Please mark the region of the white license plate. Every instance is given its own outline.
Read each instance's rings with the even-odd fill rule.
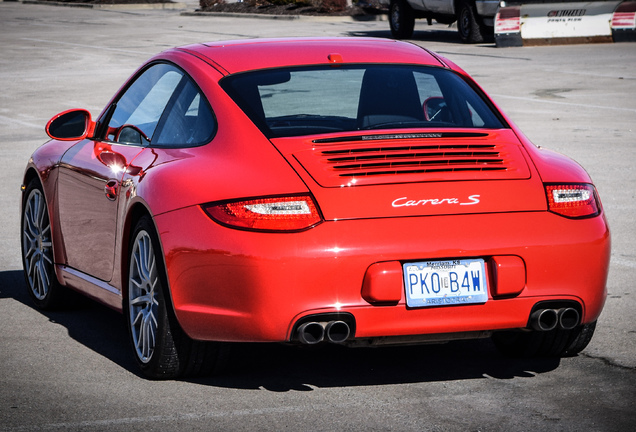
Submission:
[[[403,268],[407,305],[411,307],[422,307],[485,303],[488,299],[485,266],[484,260],[479,259],[463,260],[427,261],[403,264]]]

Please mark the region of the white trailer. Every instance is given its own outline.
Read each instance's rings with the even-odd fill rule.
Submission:
[[[636,0],[600,0],[592,1],[568,0],[380,0],[381,4],[388,5],[390,26],[393,37],[399,39],[410,38],[413,34],[415,18],[426,18],[431,25],[432,20],[445,24],[456,22],[459,35],[464,43],[480,43],[494,36],[497,46],[515,46],[548,43],[635,41],[635,22]]]

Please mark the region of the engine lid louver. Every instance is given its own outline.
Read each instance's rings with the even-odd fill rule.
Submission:
[[[310,175],[323,187],[338,187],[356,185],[440,181],[485,180],[522,179],[529,178],[530,172],[518,144],[502,139],[497,133],[457,134],[444,136],[440,133],[414,134],[399,137],[395,135],[382,135],[367,139],[357,136],[313,141],[314,147],[310,150],[294,151],[294,156]]]

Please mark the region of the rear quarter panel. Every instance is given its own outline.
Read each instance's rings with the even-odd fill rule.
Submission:
[[[25,187],[32,178],[37,177],[42,185],[48,208],[52,232],[54,261],[57,263],[65,263],[66,257],[64,243],[59,226],[59,212],[57,196],[57,178],[58,172],[57,168],[62,157],[68,150],[77,143],[74,141],[64,141],[52,140],[45,143],[34,152],[28,162],[23,179],[23,183]],[[21,206],[24,199],[21,200]]]

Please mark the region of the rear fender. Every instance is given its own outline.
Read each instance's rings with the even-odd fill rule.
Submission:
[[[59,216],[57,196],[57,184],[58,166],[63,154],[76,144],[76,142],[66,141],[51,140],[39,147],[32,155],[27,165],[23,178],[23,194],[28,183],[35,178],[38,179],[43,189],[49,213],[53,243],[53,255],[55,264],[66,264],[66,255],[64,245],[64,241],[59,228]],[[21,201],[21,206],[24,199],[24,195]],[[58,280],[62,279],[58,275]]]

